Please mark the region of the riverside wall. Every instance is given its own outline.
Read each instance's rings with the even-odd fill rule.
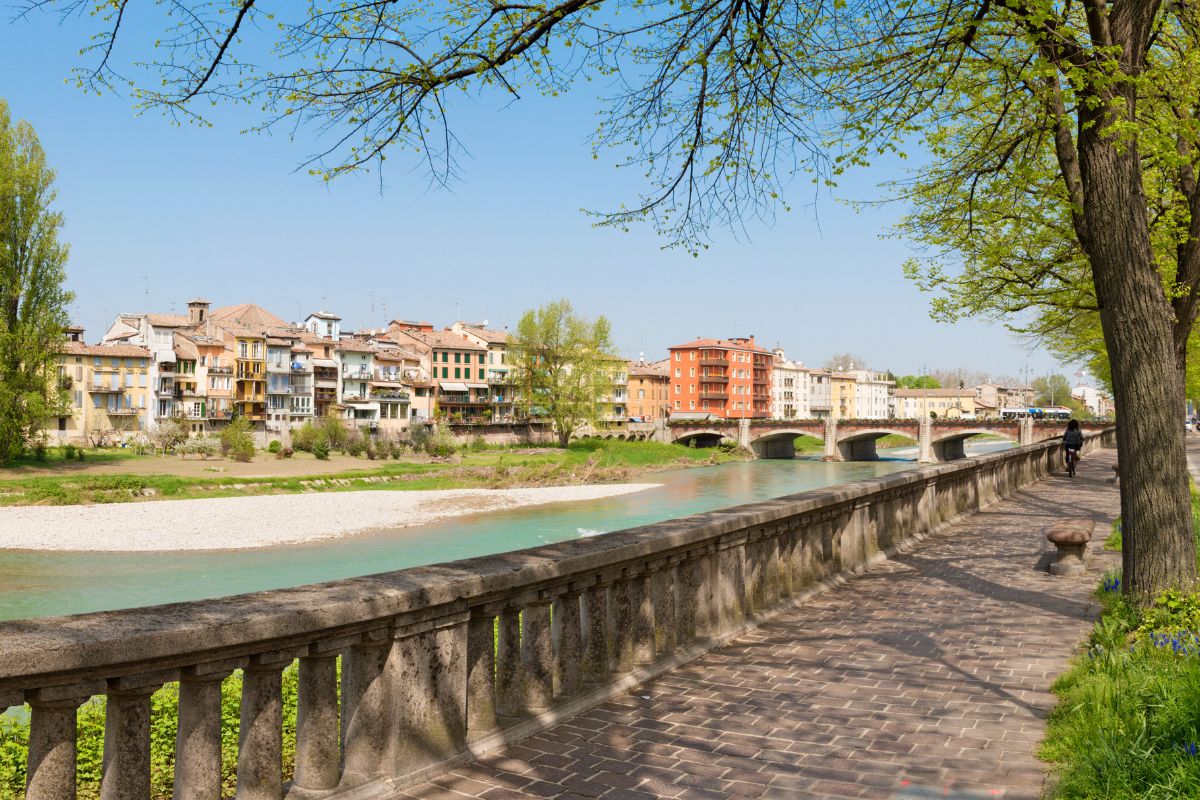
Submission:
[[[64,800],[75,797],[76,711],[89,697],[107,696],[102,800],[140,800],[150,796],[150,695],[167,682],[180,682],[174,797],[178,800],[217,800],[221,791],[221,681],[235,670],[243,672],[236,795],[241,800],[385,799],[401,788],[570,717],[732,639],[753,624],[1061,468],[1059,443],[1045,443],[538,548],[340,581],[208,600],[74,616],[0,622],[0,707],[30,705],[27,800]],[[299,681],[294,780],[283,782],[281,671],[299,659]],[[1087,435],[1085,451],[1115,444],[1114,430]]]

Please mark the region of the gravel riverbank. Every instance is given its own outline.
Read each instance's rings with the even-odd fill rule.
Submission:
[[[416,526],[455,516],[541,504],[590,500],[645,490],[657,484],[594,485],[503,489],[471,489],[424,491],[356,491],[69,506],[23,506],[0,508],[0,550],[141,551],[203,550],[253,548],[334,538],[368,530]]]

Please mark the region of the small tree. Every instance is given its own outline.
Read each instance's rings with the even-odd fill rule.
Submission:
[[[611,368],[616,358],[610,336],[610,325],[605,317],[590,320],[575,314],[569,301],[562,299],[526,312],[520,320],[508,348],[513,360],[514,381],[519,389],[518,405],[528,417],[550,419],[560,445],[566,448],[572,434],[587,422],[595,420],[600,399],[611,390]]]
[[[237,461],[248,462],[252,459],[255,451],[250,424],[244,417],[237,417],[220,433],[221,447],[224,454]]]
[[[159,422],[149,434],[149,438],[156,448],[165,453],[174,450],[188,439],[189,433],[186,421],[180,417],[171,417]]]
[[[47,418],[66,412],[65,394],[55,365],[62,346],[62,331],[67,323],[66,308],[73,296],[63,288],[68,248],[56,239],[63,217],[49,209],[55,198],[53,170],[49,168],[35,132],[27,122],[12,123],[6,103],[0,99],[0,464],[8,462],[33,440]]]

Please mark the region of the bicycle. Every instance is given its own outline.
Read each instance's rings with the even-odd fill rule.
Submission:
[[[1079,459],[1079,452],[1074,448],[1066,448],[1065,459],[1068,475],[1068,476],[1074,478],[1076,470],[1076,465]]]

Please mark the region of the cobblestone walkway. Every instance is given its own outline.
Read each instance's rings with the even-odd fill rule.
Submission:
[[[840,587],[816,597],[740,639],[615,700],[405,795],[420,798],[693,798],[1040,798],[1045,770],[1034,754],[1055,698],[1048,690],[1088,628],[1096,610],[1088,597],[1101,571],[1119,560],[1098,551],[1089,576],[1054,579],[1042,570],[1053,548],[1043,540],[1046,524],[1064,514],[1095,518],[1101,540],[1119,507],[1118,489],[1109,482],[1115,450],[1088,455],[1075,478],[1049,478]]]

